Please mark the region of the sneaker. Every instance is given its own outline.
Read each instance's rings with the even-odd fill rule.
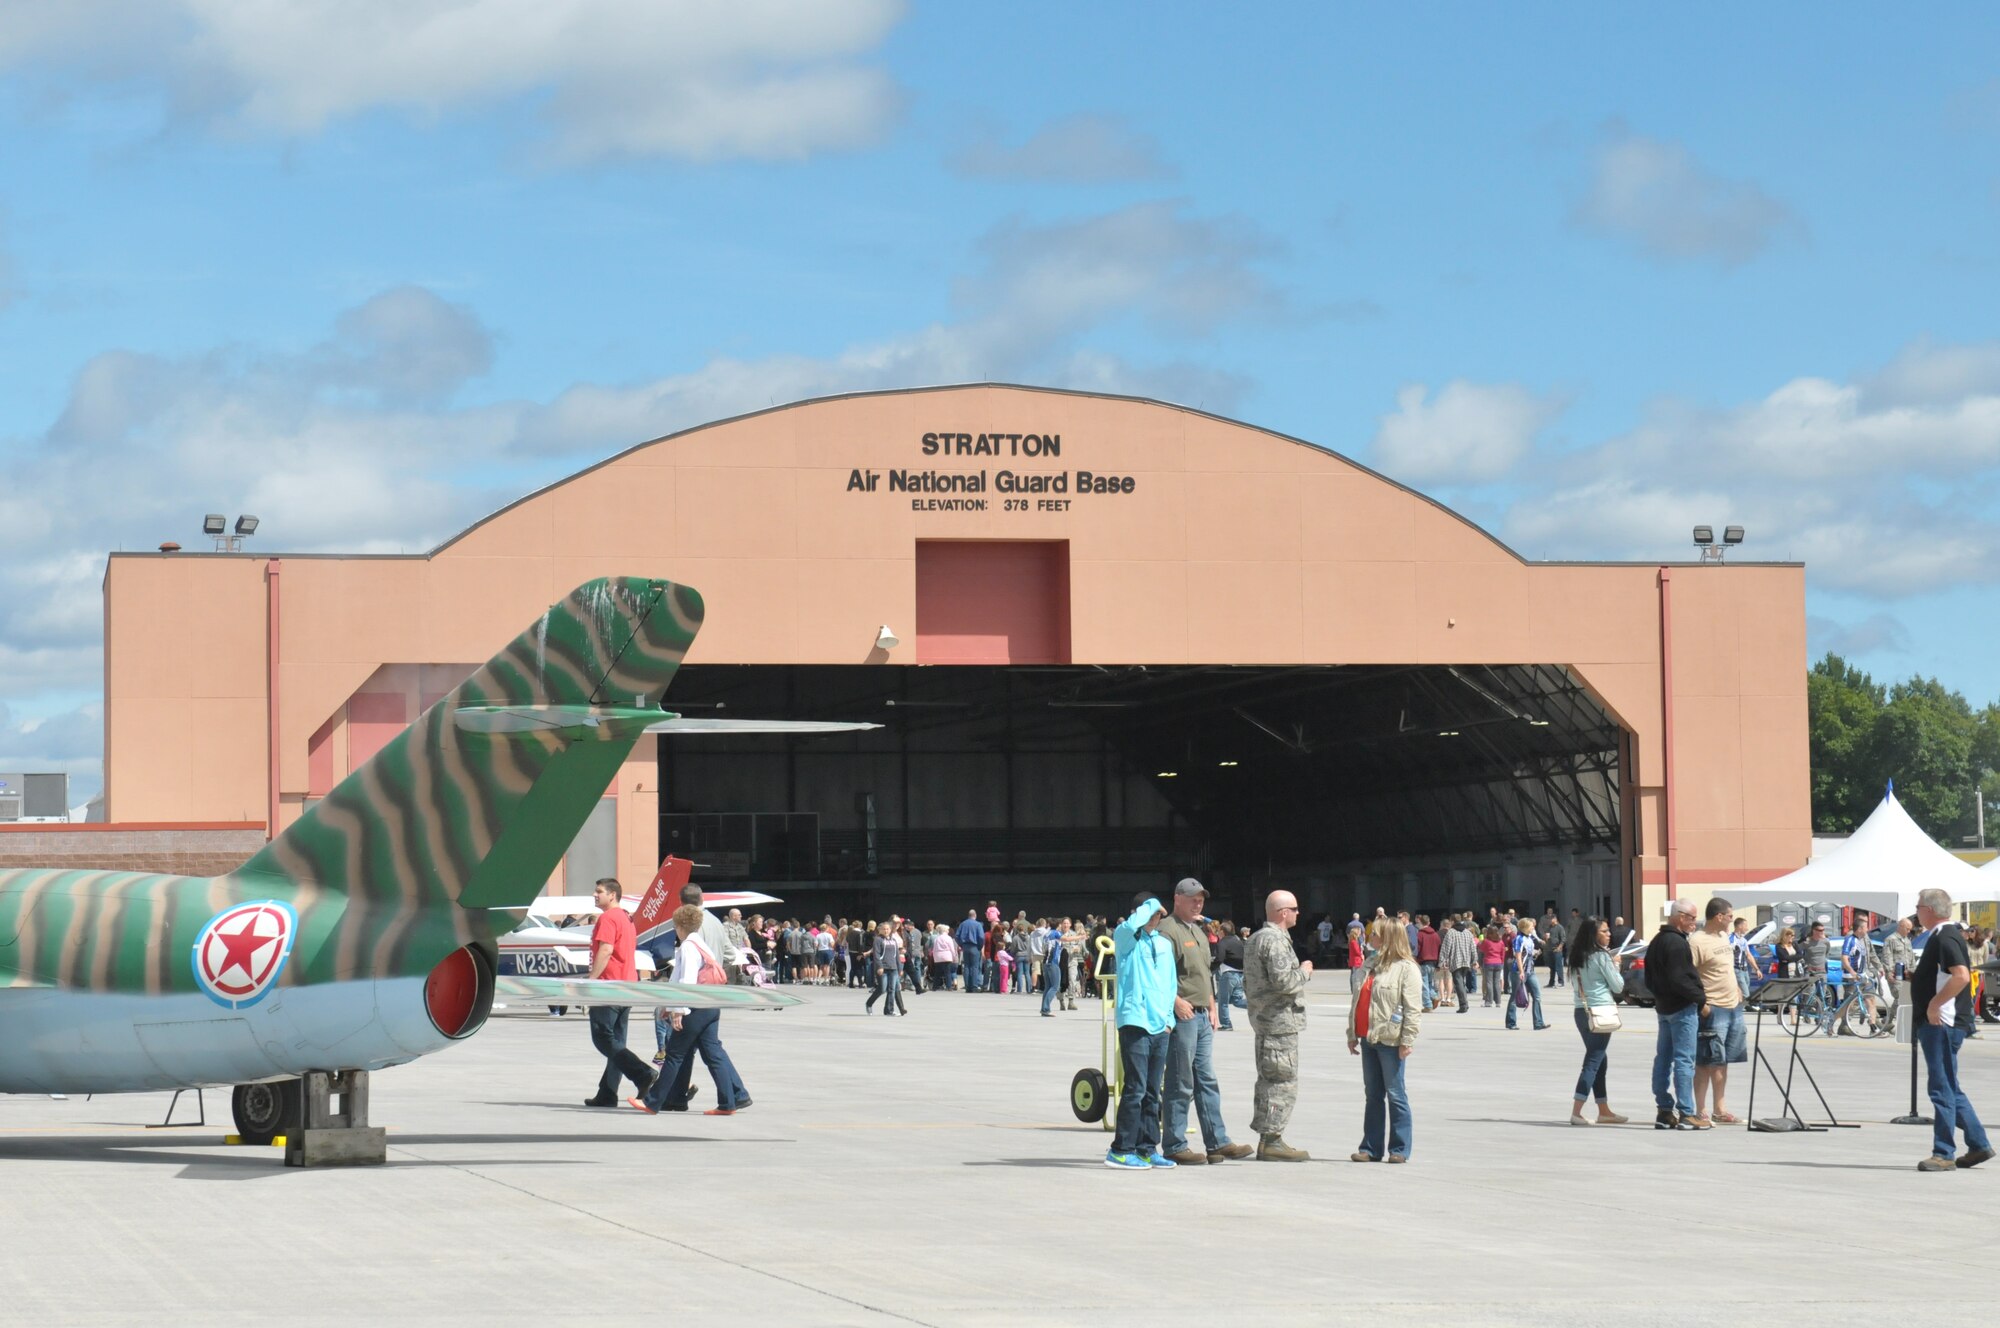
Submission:
[[[1244,1143],[1231,1143],[1207,1153],[1207,1162],[1218,1163],[1225,1160],[1240,1160],[1252,1157],[1255,1151],[1252,1145]]]
[[[1146,1159],[1132,1153],[1107,1152],[1104,1161],[1105,1166],[1117,1169],[1151,1169]]]
[[[738,1099],[735,1108],[736,1111],[740,1112],[751,1107],[754,1103],[749,1097],[745,1096]]]
[[[657,1066],[663,1065],[666,1058],[665,1050],[661,1049],[655,1053],[652,1059],[652,1063]]]
[[[1177,1164],[1160,1151],[1156,1150],[1145,1160],[1146,1164],[1153,1168],[1160,1169],[1174,1169]]]
[[[1968,1169],[1990,1160],[1995,1156],[1995,1151],[1991,1146],[1984,1148],[1970,1150],[1956,1159],[1955,1167],[1959,1169]]]
[[[1921,1172],[1948,1172],[1956,1169],[1955,1163],[1950,1159],[1933,1156],[1923,1159],[1917,1166],[1917,1170]]]
[[[605,1108],[615,1108],[620,1104],[616,1098],[605,1099],[593,1097],[582,1102],[584,1107]]]

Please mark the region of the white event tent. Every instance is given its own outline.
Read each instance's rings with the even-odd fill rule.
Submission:
[[[1796,871],[1757,886],[1728,888],[1726,897],[1738,908],[1798,901],[1860,908],[1889,918],[1912,915],[1919,890],[1943,888],[1956,903],[2000,900],[2000,871],[1975,868],[1936,844],[1903,810],[1891,790],[1872,814],[1843,844]]]

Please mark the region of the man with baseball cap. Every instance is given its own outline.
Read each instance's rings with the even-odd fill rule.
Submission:
[[[1197,1165],[1246,1158],[1254,1151],[1249,1145],[1232,1143],[1222,1119],[1220,1093],[1212,1062],[1213,1036],[1219,1022],[1211,970],[1211,952],[1206,932],[1200,925],[1207,890],[1194,878],[1184,878],[1175,886],[1171,916],[1162,922],[1158,933],[1172,944],[1177,982],[1164,1092],[1163,1151],[1179,1165]],[[1186,1135],[1190,1103],[1195,1108],[1205,1148],[1194,1151]]]

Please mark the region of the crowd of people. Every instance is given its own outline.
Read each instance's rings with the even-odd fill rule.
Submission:
[[[677,984],[726,983],[766,968],[777,982],[867,987],[866,1010],[907,1014],[906,991],[1038,995],[1049,1018],[1111,981],[1123,1084],[1107,1166],[1152,1170],[1239,1160],[1306,1161],[1309,1155],[1283,1138],[1296,1100],[1305,988],[1318,964],[1337,959],[1350,969],[1347,1049],[1361,1060],[1365,1106],[1356,1162],[1406,1163],[1415,1141],[1405,1072],[1426,1015],[1445,1007],[1502,1006],[1509,1031],[1523,1009],[1544,1030],[1543,988],[1569,988],[1583,1057],[1566,1113],[1572,1126],[1627,1124],[1610,1103],[1611,1056],[1626,979],[1617,958],[1636,938],[1623,918],[1528,916],[1492,908],[1482,922],[1473,913],[1355,916],[1339,931],[1326,917],[1297,945],[1298,901],[1284,890],[1269,894],[1261,930],[1205,916],[1206,889],[1192,877],[1178,882],[1167,903],[1141,894],[1126,917],[1003,918],[995,901],[959,920],[745,920],[733,909],[725,922],[701,907],[701,887],[689,885],[654,958]],[[1785,928],[1764,965],[1728,900],[1674,899],[1643,957],[1657,1024],[1651,1074],[1656,1130],[1699,1131],[1743,1121],[1726,1107],[1730,1067],[1748,1061],[1744,1013],[1755,983],[1769,977],[1808,976],[1826,1006],[1829,983],[1870,981],[1880,970],[1919,1012],[1915,1033],[1928,1073],[1936,1137],[1921,1171],[1969,1169],[1994,1156],[1980,1120],[1957,1080],[1958,1047],[1974,1032],[1973,971],[1987,958],[1988,938],[1958,926],[1942,891],[1925,891],[1877,956],[1857,926],[1836,942],[1817,921],[1801,943]],[[590,1032],[607,1065],[590,1106],[617,1106],[620,1080],[633,1082],[632,1105],[647,1112],[688,1110],[693,1060],[702,1059],[717,1087],[716,1116],[743,1110],[751,1101],[721,1041],[719,1011],[664,1007],[655,1015],[659,1049],[653,1070],[625,1047],[627,1009],[593,1006]],[[1232,1030],[1231,1010],[1244,1010],[1254,1035],[1253,1145],[1230,1138],[1213,1063],[1213,1033]],[[633,980],[634,935],[615,880],[599,881],[591,977]],[[1920,927],[1928,939],[1919,957],[1909,938]]]

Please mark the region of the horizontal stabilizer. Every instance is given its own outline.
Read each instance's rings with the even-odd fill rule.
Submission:
[[[453,711],[453,724],[459,731],[492,735],[553,734],[571,739],[590,737],[624,738],[650,731],[665,713],[657,709],[559,705],[518,705],[510,706],[460,706]]]
[[[645,732],[672,735],[730,735],[785,734],[806,735],[864,731],[882,728],[881,724],[862,722],[823,721],[800,721],[702,718],[675,716],[649,724]]]
[[[732,985],[701,985],[516,976],[499,976],[494,979],[495,1000],[528,1004],[732,1009],[788,1006],[802,1003],[800,998],[768,988]]]

